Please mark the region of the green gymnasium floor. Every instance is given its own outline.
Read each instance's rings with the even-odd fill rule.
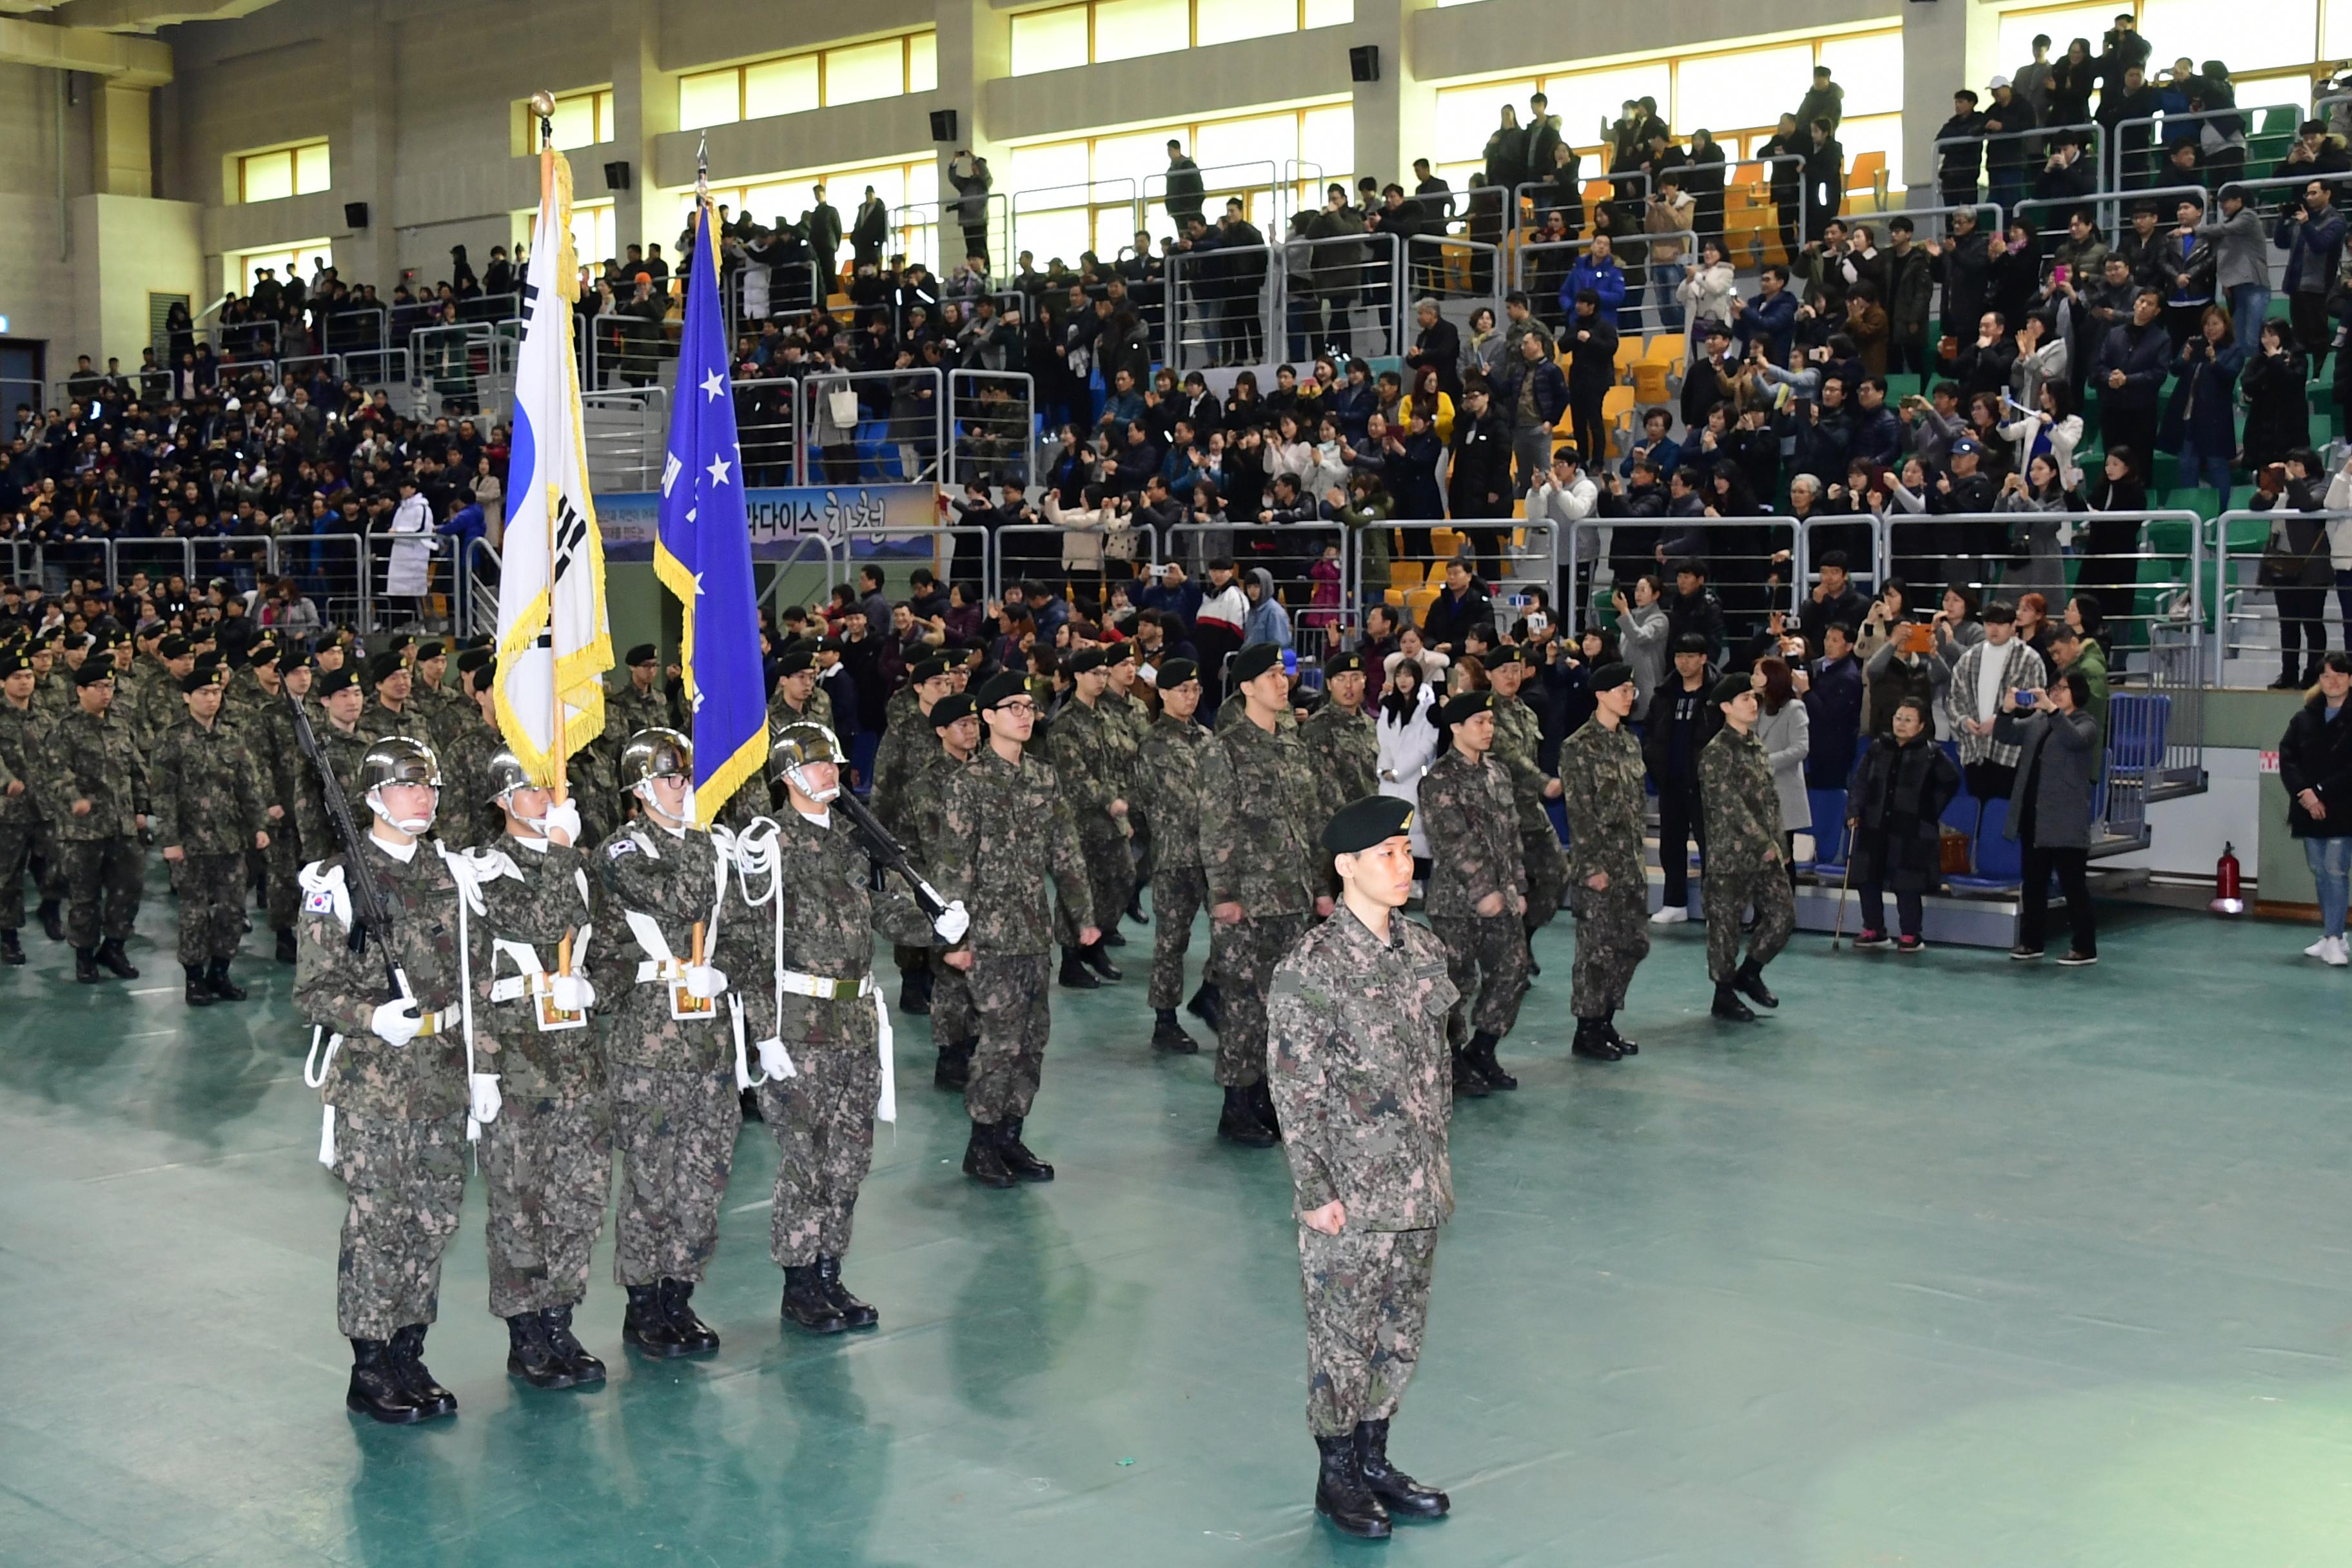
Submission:
[[[1814,936],[1773,969],[1781,1016],[1736,1033],[1706,1019],[1701,929],[1669,931],[1641,975],[1630,1020],[1644,1053],[1613,1068],[1566,1057],[1567,921],[1540,939],[1546,971],[1507,1050],[1523,1089],[1460,1109],[1453,1144],[1462,1212],[1442,1243],[1428,1352],[1396,1431],[1400,1461],[1453,1491],[1456,1517],[1377,1548],[1336,1539],[1310,1517],[1298,1288],[1282,1156],[1217,1146],[1208,1058],[1156,1059],[1143,1047],[1142,933],[1131,931],[1123,986],[1056,1002],[1055,1043],[1032,1136],[1062,1180],[999,1195],[961,1178],[958,1102],[929,1088],[925,1026],[904,1028],[903,1124],[883,1137],[847,1278],[885,1313],[880,1334],[818,1341],[780,1329],[766,1246],[769,1136],[747,1127],[715,1277],[697,1301],[726,1340],[716,1360],[650,1365],[622,1352],[606,1244],[582,1329],[614,1371],[602,1391],[533,1394],[504,1377],[504,1331],[486,1311],[478,1187],[449,1266],[431,1364],[464,1402],[457,1420],[395,1431],[346,1415],[331,1296],[340,1192],[313,1160],[319,1121],[278,967],[249,958],[270,999],[188,1015],[167,949],[135,944],[143,979],[89,991],[36,931],[0,1045],[0,1564],[65,1568],[159,1564],[1142,1565],[1276,1563],[1830,1565],[2337,1565],[2352,1560],[2352,1183],[2346,1176],[2345,977],[2297,956],[2308,931],[2110,905],[2101,967],[2024,971],[1984,952],[1832,956]]]

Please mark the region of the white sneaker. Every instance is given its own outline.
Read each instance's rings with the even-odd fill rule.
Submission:
[[[2327,956],[2335,939],[2324,935],[2303,951],[2305,955],[2325,960]]]
[[[2328,939],[2326,951],[2321,955],[2325,963],[2332,966],[2345,966],[2352,963],[2352,945],[2347,945],[2347,938],[2339,936]]]
[[[1656,925],[1667,925],[1685,922],[1689,919],[1687,908],[1680,906],[1668,905],[1662,908],[1650,917],[1650,923]]]

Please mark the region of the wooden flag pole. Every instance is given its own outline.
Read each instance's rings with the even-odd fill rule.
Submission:
[[[551,794],[553,804],[560,806],[567,800],[567,759],[562,700],[554,678],[554,652],[551,635],[549,652],[551,663],[551,745],[553,754]],[[551,116],[554,106],[552,95],[543,89],[532,95],[530,106],[539,121],[541,138],[541,211],[547,210],[553,195],[554,174]],[[557,974],[572,974],[573,933],[568,930],[559,943]],[[555,506],[544,506],[548,533],[548,557],[551,583],[556,557]],[[549,486],[551,504],[560,490]]]

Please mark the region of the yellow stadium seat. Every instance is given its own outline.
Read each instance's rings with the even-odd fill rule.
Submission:
[[[1886,156],[1883,151],[1855,154],[1847,179],[1847,195],[1841,210],[1850,214],[1863,209],[1854,205],[1866,195],[1870,203],[1867,212],[1885,211],[1887,195],[1888,174]]]
[[[1523,519],[1526,515],[1526,502],[1523,497],[1514,501],[1514,507],[1512,514],[1514,518]]]
[[[1392,586],[1384,591],[1384,602],[1393,608],[1402,610],[1408,590]]]
[[[1670,395],[1667,384],[1668,368],[1665,364],[1645,359],[1633,367],[1632,390],[1636,399],[1644,404],[1658,404],[1666,401]]]
[[[1626,376],[1642,359],[1643,352],[1643,342],[1638,334],[1628,333],[1620,337],[1614,357],[1615,369],[1621,378]]]
[[[1436,561],[1442,562],[1453,559],[1460,551],[1462,540],[1459,532],[1452,528],[1439,527],[1430,531],[1431,552]]]
[[[1438,587],[1424,587],[1409,591],[1404,596],[1406,607],[1413,623],[1418,624],[1423,620],[1429,608],[1443,590]]]
[[[1390,564],[1390,585],[1391,590],[1401,590],[1423,585],[1426,579],[1425,563],[1419,561],[1392,560]]]
[[[1662,332],[1650,336],[1645,345],[1642,363],[1664,363],[1681,358],[1685,351],[1685,339],[1679,332]]]

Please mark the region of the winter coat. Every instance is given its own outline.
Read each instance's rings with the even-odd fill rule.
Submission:
[[[2305,389],[2307,377],[2307,360],[2301,349],[2289,343],[2277,354],[2248,353],[2240,379],[2247,405],[2242,441],[2246,467],[2254,468],[2283,460],[2290,450],[2310,444],[2311,409]]]
[[[1787,831],[1807,830],[1812,826],[1804,768],[1810,752],[1810,711],[1804,700],[1792,699],[1776,712],[1760,711],[1755,731],[1769,760],[1783,828]]]
[[[2021,840],[2021,827],[2031,802],[2034,847],[2045,848],[2089,848],[2093,800],[2093,779],[2101,747],[2097,721],[2086,711],[2063,714],[2053,708],[2004,716],[1997,723],[1995,742],[2014,752],[2016,773],[2003,837],[2013,841]]]
[[[2333,721],[2326,718],[2325,696],[2315,692],[2292,718],[2279,745],[2279,774],[2288,798],[2288,823],[2295,838],[2352,837],[2352,713],[2340,710]],[[2326,819],[2313,820],[2298,798],[2305,788],[2315,791],[2328,812]]]
[[[1886,736],[1875,740],[1864,758],[1847,796],[1844,817],[1856,825],[1849,855],[1850,879],[1858,885],[1885,887],[1901,893],[1925,893],[1941,886],[1941,813],[1960,792],[1962,782],[1957,764],[1930,737],[1923,734],[1906,743]]]
[[[2244,362],[2244,350],[2232,342],[2214,350],[2200,335],[2192,335],[2173,364],[2175,383],[2158,436],[2159,448],[2179,454],[2193,444],[2199,453],[2231,458],[2236,452],[2234,386]]]
[[[1426,683],[1416,690],[1413,712],[1402,720],[1383,702],[1377,720],[1379,794],[1417,804],[1420,781],[1437,754],[1440,739],[1433,713],[1436,689]],[[1428,858],[1429,850],[1417,809],[1411,823],[1412,850],[1417,858]]]
[[[1621,653],[1633,669],[1637,694],[1634,713],[1638,717],[1647,713],[1652,694],[1665,679],[1671,665],[1669,617],[1662,601],[1646,605],[1632,605],[1617,619]]]

